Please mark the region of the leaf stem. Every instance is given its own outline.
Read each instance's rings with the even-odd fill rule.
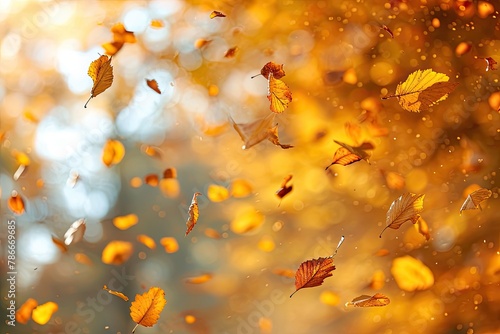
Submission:
[[[252,76],[251,79],[252,79],[260,75],[262,75],[260,72],[259,74]]]
[[[134,328],[133,327],[132,333],[135,333],[136,330],[139,325],[138,322]]]
[[[92,98],[92,94],[87,101],[84,106],[84,108],[87,108],[87,105],[91,98]]]

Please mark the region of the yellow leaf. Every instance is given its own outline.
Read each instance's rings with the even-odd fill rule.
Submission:
[[[151,19],[150,26],[153,28],[163,28],[164,26],[164,24],[162,20],[157,19],[153,19],[152,21]]]
[[[125,154],[125,149],[122,143],[117,140],[109,139],[106,143],[103,149],[102,158],[103,163],[108,167],[118,164],[123,158]]]
[[[263,214],[259,212],[252,208],[247,209],[242,211],[238,213],[234,219],[230,222],[230,227],[233,232],[237,234],[244,234],[255,230],[259,228],[264,222],[265,218]]]
[[[126,230],[133,226],[137,224],[139,220],[138,219],[137,215],[133,214],[129,214],[129,215],[122,216],[118,216],[113,219],[113,222],[114,226],[121,230]]]
[[[412,112],[418,112],[427,110],[433,105],[446,99],[451,92],[455,89],[458,83],[452,83],[448,82],[449,78],[447,75],[435,72],[430,69],[425,70],[418,70],[410,74],[405,82],[401,83],[397,86],[395,94],[382,99],[386,99],[394,97],[398,98],[399,103],[403,109]]]
[[[161,92],[158,85],[157,81],[154,79],[148,80],[150,79],[146,79],[147,86],[159,94],[161,94]]]
[[[270,102],[270,110],[275,113],[280,113],[284,112],[290,102],[292,102],[292,95],[287,85],[282,81],[278,79],[274,78],[273,74],[274,73],[270,72],[268,78],[268,98]]]
[[[194,227],[198,219],[199,215],[199,211],[197,199],[197,196],[202,195],[201,193],[197,192],[193,194],[193,196],[192,201],[188,210],[188,214],[189,216],[186,222],[187,229],[185,235],[187,236],[191,231]]]
[[[133,247],[132,243],[125,241],[110,241],[103,250],[102,253],[101,259],[103,263],[108,264],[119,265],[125,262],[129,259],[133,252]]]
[[[211,184],[208,188],[207,193],[207,197],[213,202],[221,202],[225,200],[229,197],[229,193],[228,189],[224,187],[219,185]]]
[[[386,296],[380,293],[376,293],[378,294],[371,296],[364,295],[360,296],[345,304],[346,307],[350,306],[359,307],[365,307],[384,306],[388,305],[390,303],[390,299]]]
[[[47,303],[40,305],[39,305],[33,309],[32,313],[32,317],[33,321],[41,325],[43,325],[47,323],[55,312],[58,310],[58,306],[56,303],[52,302],[47,302]]]
[[[201,284],[206,282],[212,279],[213,275],[209,273],[201,275],[187,278],[185,280],[186,283],[195,284]]]
[[[418,195],[411,193],[405,193],[395,200],[391,205],[387,213],[386,218],[386,227],[382,231],[379,236],[380,238],[383,232],[388,228],[395,229],[399,229],[402,224],[409,221],[415,224],[420,217],[419,213],[423,211],[423,205],[424,195]]]
[[[147,247],[151,249],[155,249],[156,248],[156,244],[154,240],[150,237],[146,235],[142,234],[141,234],[137,236],[137,240],[141,243],[145,245]]]
[[[124,300],[124,301],[128,301],[129,299],[128,297],[123,294],[123,293],[108,289],[106,285],[104,285],[103,288],[103,290],[107,291],[107,292],[120,298]]]
[[[93,263],[91,259],[86,255],[82,253],[76,253],[74,256],[75,261],[76,261],[82,264],[87,265],[93,265]]]
[[[36,300],[32,298],[29,298],[26,302],[22,304],[20,308],[16,311],[16,321],[22,324],[26,324],[31,318],[33,309],[38,306],[38,304]]]
[[[405,291],[425,290],[431,287],[434,283],[434,276],[430,269],[419,260],[407,255],[406,256],[395,258],[392,263],[391,272],[399,288]]]
[[[98,59],[94,60],[90,65],[88,70],[88,74],[93,81],[93,86],[91,91],[91,95],[84,106],[86,108],[87,105],[91,98],[95,97],[103,92],[111,86],[113,81],[113,68],[111,65],[111,60],[112,58],[105,55],[101,55]]]
[[[166,253],[174,253],[178,251],[179,247],[178,243],[176,239],[172,237],[164,237],[160,239],[160,243],[164,248]]]
[[[253,189],[251,184],[247,181],[243,179],[236,179],[231,182],[230,189],[230,193],[232,197],[237,198],[243,198],[248,196],[252,193]]]
[[[126,30],[124,24],[119,22],[120,23],[116,23],[111,29],[112,34],[113,32],[113,38],[114,42],[129,43],[135,43],[136,39],[134,33],[130,31]]]
[[[189,314],[184,317],[186,323],[188,324],[192,324],[196,322],[196,317],[192,315]]]
[[[151,287],[148,292],[141,295],[137,294],[135,298],[130,307],[130,315],[133,321],[137,323],[137,324],[131,333],[134,333],[139,324],[146,327],[151,327],[159,321],[160,314],[164,307],[167,302],[165,298],[165,292],[161,288],[157,287]]]
[[[243,150],[248,149],[266,139],[269,138],[270,132],[268,131],[272,126],[274,119],[275,114],[270,114],[264,118],[258,120],[250,123],[236,124],[231,117],[230,120],[234,128],[238,133],[240,137],[244,142]]]

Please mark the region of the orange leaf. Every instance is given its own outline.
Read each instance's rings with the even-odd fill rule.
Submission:
[[[270,110],[275,113],[280,113],[284,112],[290,102],[292,102],[292,95],[287,85],[282,81],[278,79],[274,78],[272,71],[268,77],[268,93],[267,97],[270,102]]]
[[[75,262],[76,261],[82,264],[87,265],[93,265],[93,263],[91,259],[86,255],[82,253],[78,253],[74,255]]]
[[[208,188],[207,193],[207,197],[213,202],[221,202],[225,200],[229,197],[229,193],[228,189],[224,187],[219,185],[211,184]]]
[[[232,197],[237,198],[243,198],[249,196],[252,192],[253,191],[252,186],[248,181],[241,179],[236,179],[231,182],[230,189],[230,193]]]
[[[278,133],[278,125],[276,124],[275,126],[269,129],[268,130],[268,140],[272,142],[274,145],[279,146],[283,149],[286,149],[293,148],[293,146],[288,144],[281,144],[279,140]]]
[[[113,32],[113,38],[114,42],[129,43],[135,43],[136,39],[134,33],[125,29],[125,26],[121,23],[116,23],[111,29],[112,34]]]
[[[129,214],[129,215],[122,216],[118,216],[113,219],[113,222],[114,226],[121,230],[126,230],[133,226],[137,224],[139,220],[138,219],[137,215],[133,214]]]
[[[68,246],[71,244],[79,242],[83,237],[86,229],[86,226],[85,219],[81,218],[83,219],[79,219],[73,223],[64,235],[64,243]]]
[[[465,210],[478,209],[478,208],[482,210],[480,203],[485,200],[491,197],[492,193],[489,189],[481,188],[477,190],[468,195],[466,199],[462,205],[460,210],[460,214]]]
[[[191,231],[194,227],[197,222],[199,215],[199,211],[197,199],[197,196],[202,195],[201,193],[197,192],[193,194],[193,196],[192,201],[189,207],[188,212],[189,217],[188,218],[186,222],[187,228],[185,235],[187,236]]]
[[[390,299],[386,296],[380,293],[376,293],[376,294],[372,296],[364,295],[360,296],[345,304],[346,307],[350,306],[359,307],[366,307],[385,306],[389,304],[390,303]]]
[[[204,232],[205,235],[210,238],[215,239],[221,239],[222,237],[222,236],[219,232],[214,229],[210,228],[206,228]]]
[[[61,240],[53,236],[52,237],[52,242],[58,247],[61,252],[66,253],[68,250],[67,245]]]
[[[125,149],[122,143],[118,140],[108,139],[103,149],[102,158],[103,163],[108,167],[118,164],[123,158],[125,154]]]
[[[488,58],[480,58],[485,60],[487,64],[486,71],[493,70],[497,70],[498,68],[498,66],[497,61],[490,57],[486,57]]]
[[[32,298],[29,298],[26,302],[22,304],[20,308],[16,311],[16,321],[22,324],[26,324],[31,318],[33,309],[38,306],[38,304],[36,300]]]
[[[420,234],[424,236],[426,238],[427,242],[430,238],[429,228],[427,222],[421,217],[420,217],[416,224],[416,226]]]
[[[267,62],[262,68],[260,74],[265,78],[269,78],[269,74],[272,73],[273,77],[276,79],[280,79],[286,75],[284,70],[283,68],[283,64],[279,65],[273,62]]]
[[[110,241],[103,250],[102,253],[101,259],[103,263],[108,264],[119,265],[125,262],[129,259],[133,252],[133,247],[132,243],[125,241]]]
[[[43,325],[47,323],[55,312],[58,310],[58,306],[59,305],[54,302],[47,302],[47,303],[39,305],[33,309],[32,314],[32,320],[38,324]]]
[[[164,170],[163,174],[163,178],[166,179],[173,178],[177,178],[177,170],[174,168],[168,168]]]
[[[103,288],[103,290],[107,291],[107,292],[120,298],[124,300],[124,301],[128,301],[129,299],[128,297],[123,294],[123,293],[108,289],[106,285],[104,285]]]
[[[23,198],[16,192],[18,191],[13,190],[10,197],[9,196],[8,205],[9,209],[15,214],[18,215],[22,215],[25,211],[25,207]]]
[[[147,327],[151,327],[159,321],[160,314],[164,307],[167,302],[165,298],[165,292],[161,288],[157,287],[151,287],[148,292],[141,295],[137,294],[135,298],[130,307],[130,315],[133,321],[137,323],[137,324],[131,333],[135,333],[136,328],[140,325]]]
[[[201,284],[206,282],[212,279],[213,275],[209,273],[207,273],[202,275],[186,278],[185,281],[186,283],[195,284]]]
[[[164,237],[160,239],[160,243],[164,248],[166,253],[174,253],[178,251],[179,247],[178,243],[176,239],[172,237]]]
[[[159,94],[161,94],[161,92],[158,85],[157,81],[154,79],[151,80],[147,79],[146,80],[147,86],[151,88],[153,90]]]
[[[155,249],[156,248],[156,244],[154,240],[150,237],[144,234],[141,234],[137,236],[137,240],[141,243],[145,245],[147,247],[151,249]]]
[[[155,20],[151,20],[150,25],[153,28],[160,28],[164,27],[164,24],[162,20],[154,19]]]
[[[144,182],[150,186],[154,187],[158,186],[159,182],[159,178],[158,175],[154,174],[149,174],[144,177]]]
[[[212,19],[218,17],[226,17],[226,15],[219,11],[212,11],[211,15],[210,13],[210,18]]]
[[[225,58],[232,58],[237,54],[235,53],[239,50],[237,46],[233,47],[227,50],[224,55]]]
[[[399,288],[405,291],[425,290],[431,287],[434,283],[434,277],[432,271],[419,260],[407,255],[406,256],[395,258],[392,263],[391,272]]]
[[[101,55],[99,58],[91,63],[88,70],[88,74],[93,81],[93,86],[91,91],[91,95],[84,106],[86,108],[87,105],[91,98],[95,97],[103,92],[111,86],[113,81],[113,68],[111,65],[111,57],[109,58],[105,55]]]
[[[329,256],[331,257],[308,260],[302,263],[298,269],[295,275],[295,286],[296,290],[289,296],[291,297],[299,290],[303,288],[307,288],[319,286],[323,284],[324,279],[332,276],[332,271],[335,270],[335,265],[333,265],[333,257]]]
[[[387,213],[386,218],[386,226],[379,235],[380,239],[382,234],[387,228],[395,229],[399,229],[402,224],[409,221],[415,224],[420,217],[419,213],[423,211],[423,202],[425,195],[418,195],[410,193],[406,193],[402,195],[392,203]]]
[[[369,142],[364,142],[359,146],[354,147],[344,143],[334,140],[334,142],[342,146],[336,151],[333,157],[333,160],[331,164],[324,169],[328,170],[332,165],[337,164],[344,166],[346,166],[355,162],[359,161],[363,159],[368,162],[369,155],[365,150],[370,150],[374,148],[373,144]]]

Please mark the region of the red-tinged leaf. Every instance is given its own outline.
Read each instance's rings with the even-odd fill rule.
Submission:
[[[289,296],[291,297],[299,290],[303,288],[307,288],[314,287],[322,285],[325,279],[332,276],[332,271],[335,270],[335,266],[333,264],[333,257],[329,256],[331,257],[314,259],[303,262],[298,269],[295,275],[295,286],[296,290]]]
[[[197,196],[202,195],[201,193],[197,192],[193,194],[193,196],[192,201],[188,210],[189,217],[186,223],[187,229],[185,235],[187,236],[191,231],[194,227],[198,219],[199,215],[199,211],[197,199]]]
[[[267,62],[263,67],[260,72],[260,73],[264,78],[268,78],[270,73],[272,73],[274,78],[276,79],[280,79],[286,75],[284,70],[283,68],[283,64],[280,65],[273,62]]]
[[[288,184],[291,180],[293,176],[292,174],[288,174],[284,179],[281,185],[281,187],[277,192],[276,190],[276,195],[281,199],[291,192],[293,188],[293,185],[288,185]]]
[[[411,193],[406,193],[402,195],[392,203],[387,213],[386,218],[386,226],[379,235],[380,239],[382,234],[387,228],[395,229],[399,229],[402,224],[409,221],[415,224],[420,217],[419,213],[423,211],[423,205],[424,195],[418,195]]]
[[[345,305],[346,307],[350,306],[359,307],[368,307],[385,306],[389,304],[390,303],[390,299],[386,296],[380,293],[376,293],[374,296],[363,295],[353,299],[351,302],[347,302]]]
[[[232,58],[237,54],[235,53],[239,50],[237,46],[233,47],[227,50],[224,55],[225,58]]]
[[[210,17],[212,19],[216,18],[217,17],[225,17],[227,16],[223,13],[219,11],[215,11],[215,10],[211,12]]]
[[[486,71],[493,70],[497,70],[498,68],[498,66],[497,61],[490,57],[486,57],[488,58],[481,58],[485,60],[487,64],[486,69]]]
[[[390,36],[392,38],[394,38],[394,35],[390,28],[389,29],[386,25],[382,25],[381,28],[382,29],[387,32]]]
[[[157,81],[154,79],[146,79],[147,86],[159,94],[161,94],[161,90],[159,88]]]

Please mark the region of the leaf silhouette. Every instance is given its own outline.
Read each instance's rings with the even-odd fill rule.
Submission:
[[[270,110],[275,113],[282,113],[287,108],[289,103],[292,102],[292,95],[288,87],[284,82],[280,80],[275,78],[272,72],[268,75],[268,94],[267,96],[270,102]]]
[[[460,209],[460,214],[465,210],[480,209],[482,210],[480,203],[485,200],[491,197],[492,193],[489,189],[481,188],[477,190],[468,195],[466,199],[462,205]]]
[[[335,270],[335,266],[333,264],[333,256],[309,260],[302,263],[298,269],[295,275],[295,284],[296,290],[289,296],[291,297],[299,290],[303,288],[307,288],[314,287],[322,285],[323,281],[327,278],[333,276],[332,271]]]
[[[399,229],[402,224],[408,221],[412,222],[414,225],[420,217],[419,213],[423,211],[423,200],[425,195],[418,195],[410,193],[406,193],[402,195],[392,203],[387,213],[386,218],[386,227],[382,231],[379,236],[381,238],[383,232],[388,228]]]
[[[447,75],[435,72],[430,69],[425,70],[418,70],[410,74],[405,82],[399,84],[394,95],[384,97],[383,99],[393,98],[394,97],[398,98],[399,103],[403,109],[412,112],[418,112],[427,110],[433,105],[446,99],[449,93],[453,91],[458,84],[459,83],[454,83],[448,82],[449,78]]]
[[[68,246],[71,244],[79,242],[83,237],[86,229],[86,226],[85,219],[81,218],[83,219],[79,219],[73,223],[72,224],[69,228],[64,235],[64,243]]]
[[[219,11],[215,11],[215,10],[211,12],[210,17],[212,19],[218,17],[225,17],[227,16],[223,13]]]
[[[344,166],[354,163],[363,159],[367,161],[370,155],[366,150],[370,150],[374,148],[373,144],[369,142],[364,142],[359,146],[353,147],[347,144],[334,140],[334,142],[342,146],[334,153],[333,160],[331,164],[324,169],[328,170],[332,165],[337,164]]]
[[[93,86],[91,91],[91,95],[84,106],[85,109],[91,98],[95,97],[103,92],[111,86],[113,81],[113,68],[111,65],[111,61],[112,57],[109,57],[105,55],[101,55],[98,59],[94,60],[90,65],[88,70],[88,74],[93,81]]]
[[[396,258],[392,261],[391,272],[399,288],[405,291],[425,290],[431,287],[434,283],[434,277],[432,271],[424,264],[419,260],[408,255]]]
[[[137,294],[135,298],[130,307],[130,315],[133,321],[137,323],[132,332],[135,333],[136,328],[140,325],[147,327],[151,327],[159,321],[160,314],[164,307],[167,302],[165,298],[165,292],[161,288],[157,287],[151,287],[147,292],[141,295]]]
[[[359,307],[366,307],[385,306],[389,304],[390,303],[390,299],[386,296],[380,293],[376,293],[375,295],[371,296],[366,295],[362,295],[345,304],[346,307],[350,306]]]
[[[274,120],[274,114],[270,114],[262,119],[260,119],[250,123],[236,124],[232,118],[230,118],[230,121],[244,143],[242,149],[246,150],[268,138],[270,134],[268,130],[271,128]]]
[[[107,292],[124,300],[124,301],[128,301],[129,299],[128,297],[123,294],[123,293],[108,289],[108,288],[105,284],[103,287],[103,290],[107,291]]]
[[[154,79],[146,79],[147,86],[159,94],[161,94],[161,90],[159,88],[157,81]]]
[[[187,229],[185,235],[187,236],[191,231],[194,227],[197,222],[199,215],[199,211],[197,199],[197,196],[202,195],[201,193],[197,192],[196,191],[193,195],[192,201],[189,207],[188,212],[189,217],[188,218],[186,222]]]

